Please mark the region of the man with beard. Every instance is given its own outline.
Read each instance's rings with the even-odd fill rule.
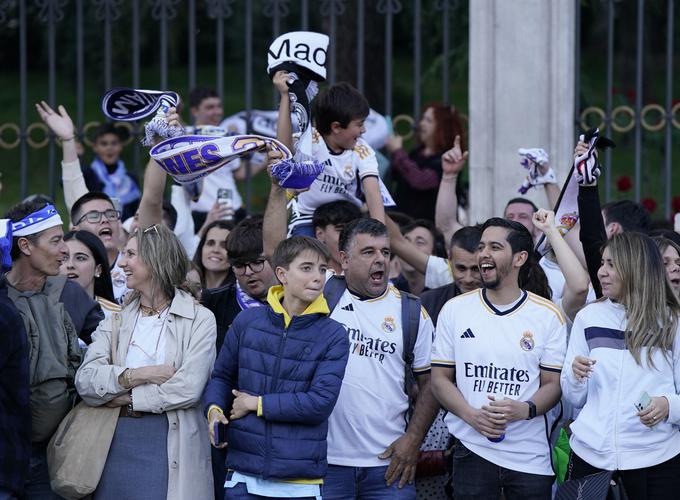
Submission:
[[[243,310],[266,305],[268,291],[270,287],[279,284],[270,264],[263,254],[262,218],[248,218],[240,222],[229,234],[226,241],[227,255],[237,281],[218,288],[203,291],[202,303],[215,314],[217,332],[216,353],[220,352],[226,333],[237,315]],[[215,498],[224,498],[225,467],[226,449],[211,447],[215,493]]]
[[[418,392],[413,413],[406,427],[409,402],[406,387],[402,319],[402,301],[399,290],[388,284],[390,257],[390,242],[385,225],[374,219],[357,219],[345,226],[340,236],[339,247],[346,288],[330,317],[346,326],[350,342],[350,356],[338,401],[329,421],[328,446],[328,472],[325,479],[323,495],[325,499],[380,498],[415,499],[414,475],[420,445],[439,408],[430,388],[429,362],[432,338],[432,323],[422,307],[413,356],[412,371],[417,376]]]
[[[554,477],[550,457],[550,445],[546,438],[548,422],[546,418],[535,418],[548,412],[559,400],[561,393],[559,380],[566,349],[565,320],[556,306],[541,295],[549,292],[546,279],[534,255],[532,236],[522,223],[493,217],[484,223],[478,252],[478,260],[483,288],[459,296],[448,302],[440,312],[432,357],[434,395],[449,413],[445,420],[450,431],[458,440],[454,451],[453,488],[457,499],[496,497],[503,491],[506,499],[550,499]]]

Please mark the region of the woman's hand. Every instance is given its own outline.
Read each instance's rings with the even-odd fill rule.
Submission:
[[[583,382],[592,375],[593,367],[597,360],[583,356],[576,356],[572,364],[572,370],[574,374],[578,381]]]
[[[666,397],[661,396],[659,397],[651,397],[651,402],[646,408],[636,413],[640,418],[641,423],[651,428],[657,424],[666,420],[669,413],[669,403]]]
[[[116,397],[110,401],[105,404],[106,407],[113,408],[125,406],[131,403],[132,401],[130,394],[126,392],[126,393],[120,395]]]
[[[392,135],[387,138],[385,146],[387,150],[390,154],[398,150],[403,148],[403,137],[396,135]]]
[[[454,142],[454,146],[443,154],[441,158],[442,164],[442,170],[444,175],[458,175],[463,168],[468,156],[468,151],[462,152],[460,144],[460,136],[456,135]]]
[[[161,385],[171,378],[172,378],[176,371],[174,367],[170,365],[150,365],[137,368],[131,370],[129,378],[131,387],[135,387],[140,385],[149,384]]]
[[[217,448],[224,448],[228,445],[226,442],[222,443],[216,443],[217,436],[215,436],[214,432],[215,428],[215,424],[219,422],[221,424],[228,425],[229,422],[222,412],[215,407],[211,407],[208,414],[208,425],[209,431],[210,441],[213,446]]]
[[[44,100],[39,103],[36,103],[36,109],[42,120],[58,138],[62,141],[73,139],[75,135],[75,130],[72,120],[65,109],[63,105],[59,105],[58,108],[59,113],[56,113]]]
[[[250,395],[246,393],[235,390],[231,391],[235,397],[230,414],[230,419],[233,420],[244,417],[246,415],[251,412],[257,412],[258,406],[258,397]]]

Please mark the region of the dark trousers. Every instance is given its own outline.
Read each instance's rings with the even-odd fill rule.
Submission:
[[[664,500],[678,497],[680,493],[680,455],[660,464],[646,468],[618,471],[618,475],[628,496],[629,500]],[[566,479],[577,479],[604,471],[587,463],[572,451],[570,457]]]
[[[552,485],[554,481],[554,476],[539,475],[511,470],[497,465],[475,454],[458,441],[455,446],[453,460],[453,495],[456,500],[499,500],[502,493],[505,500],[550,500],[552,496]]]

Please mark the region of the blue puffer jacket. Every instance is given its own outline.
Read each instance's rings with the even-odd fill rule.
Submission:
[[[233,398],[233,389],[262,397],[260,417],[254,412],[230,422],[228,428],[228,450],[226,467],[247,474],[269,479],[316,479],[324,477],[327,467],[327,420],[338,398],[349,353],[348,335],[341,324],[327,317],[328,308],[322,295],[302,315],[288,318],[278,301],[283,287],[271,287],[268,299],[270,306],[245,310],[237,316],[228,332],[215,364],[213,374],[204,394],[204,407],[206,414],[210,406],[218,405],[228,417]]]

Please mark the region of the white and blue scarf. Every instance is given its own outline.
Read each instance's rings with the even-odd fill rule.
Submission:
[[[105,164],[97,157],[90,166],[104,186],[102,191],[110,197],[119,199],[122,205],[126,205],[140,199],[141,193],[137,186],[127,173],[123,160],[118,160],[115,171],[110,174]]]

